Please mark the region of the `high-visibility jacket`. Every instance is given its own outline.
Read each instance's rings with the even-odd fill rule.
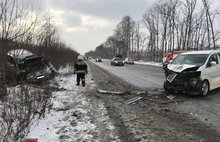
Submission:
[[[87,73],[87,63],[86,65],[85,61],[81,60],[77,60],[79,61],[75,62],[74,68],[75,68],[74,72],[77,73]]]

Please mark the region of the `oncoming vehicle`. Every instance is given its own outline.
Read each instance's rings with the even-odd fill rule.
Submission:
[[[50,63],[46,61],[43,57],[37,56],[32,53],[29,51],[22,49],[14,49],[16,50],[12,50],[7,53],[6,62],[6,76],[7,78],[16,79],[16,81],[22,80],[29,81],[36,81],[44,79],[48,79],[53,76],[54,72],[54,69]]]
[[[126,59],[125,57],[124,64],[129,64],[134,65],[134,61],[131,57],[127,57]]]
[[[97,62],[102,62],[102,58],[98,57],[94,60]]]
[[[210,92],[209,91],[217,88],[220,87],[220,50],[208,50],[204,51],[194,51],[183,53],[176,57],[172,62],[173,63],[168,64],[167,69],[165,73],[166,79],[164,83],[164,87],[165,91],[180,91],[184,92],[188,94],[199,94],[206,95]]]
[[[121,55],[116,55],[111,61],[111,65],[118,66],[124,66],[124,63]]]

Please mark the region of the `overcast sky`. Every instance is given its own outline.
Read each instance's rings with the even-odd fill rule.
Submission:
[[[128,15],[136,21],[141,20],[142,16],[148,8],[152,6],[157,0],[39,0],[44,8],[49,14],[53,16],[53,21],[59,30],[62,40],[68,45],[72,47],[81,54],[83,54],[88,51],[93,50],[99,45],[106,41],[106,38],[112,35],[115,28],[117,24],[121,21],[124,16]]]
[[[128,15],[135,20],[141,20],[142,16],[148,7],[152,6],[154,0],[40,0],[43,4],[44,9],[51,14],[53,18],[56,25],[59,30],[62,40],[72,47],[77,51],[82,54],[91,50],[93,50],[99,45],[106,41],[106,38],[113,34],[113,31],[118,23],[121,21],[124,16]]]

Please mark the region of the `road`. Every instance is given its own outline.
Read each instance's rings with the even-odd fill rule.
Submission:
[[[117,66],[111,66],[110,64],[110,60],[103,60],[103,62],[99,62],[95,63],[95,64],[113,74],[127,82],[132,84],[132,85],[140,87],[144,89],[145,88],[153,88],[162,89],[163,87],[163,82],[165,78],[164,77],[163,70],[162,68],[158,66],[146,65],[141,65],[137,64],[133,65]]]
[[[100,63],[101,62],[94,63],[98,66],[106,70],[110,73],[133,85],[140,87],[147,90],[157,88],[155,89],[163,90],[164,73],[161,67],[149,65],[126,65],[122,67],[118,67],[112,66],[110,64],[110,60],[104,60],[104,61]],[[202,122],[211,126],[220,131],[220,89],[215,89],[217,90],[211,91],[209,95],[204,97],[202,96],[190,96],[178,94],[170,94],[177,98],[181,99],[184,101],[176,106],[176,107],[181,110],[185,111],[186,113],[191,115]]]

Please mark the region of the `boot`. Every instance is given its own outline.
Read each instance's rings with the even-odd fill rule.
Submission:
[[[82,86],[85,87],[85,81],[82,81]]]

